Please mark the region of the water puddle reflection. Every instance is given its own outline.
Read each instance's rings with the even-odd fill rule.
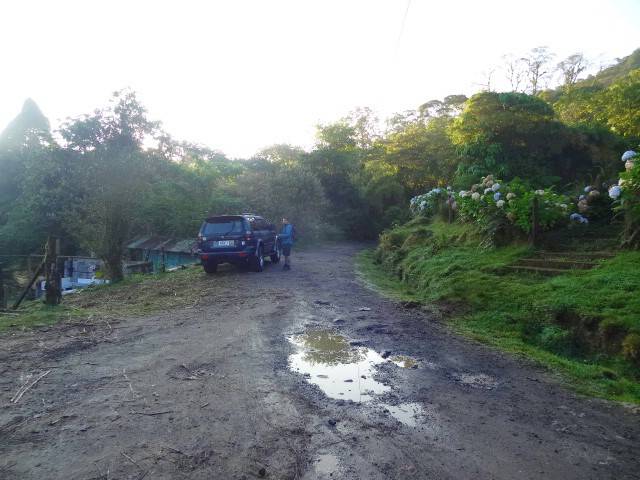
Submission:
[[[382,407],[386,409],[391,416],[406,426],[415,427],[424,420],[425,414],[423,407],[417,403],[405,403],[397,405],[392,405],[382,404]]]
[[[417,367],[417,361],[411,357],[400,355],[396,356],[392,356],[390,360],[396,365],[402,368],[413,368]]]
[[[368,348],[360,346],[354,347],[350,345],[346,338],[332,331],[320,330],[314,330],[301,335],[292,336],[288,339],[297,347],[298,351],[290,356],[289,361],[291,369],[306,376],[308,381],[317,386],[330,398],[349,400],[356,402],[365,402],[371,400],[373,395],[385,393],[391,388],[373,379],[376,370],[375,366],[386,361],[380,354]]]

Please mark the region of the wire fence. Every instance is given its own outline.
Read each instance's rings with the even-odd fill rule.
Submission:
[[[4,301],[8,307],[13,305],[21,296],[33,278],[45,255],[16,255],[0,254],[0,267],[2,271],[2,285],[4,296]],[[100,281],[95,279],[102,266],[102,261],[95,258],[83,256],[57,256],[58,268],[62,278],[62,291],[68,291],[78,287],[82,287]],[[27,293],[26,298],[31,299],[39,298],[43,293],[45,276],[41,273]]]
[[[29,267],[29,261],[28,256],[4,255],[0,255],[0,268],[2,268],[2,280],[5,301],[8,305],[12,305],[17,299],[28,283]]]

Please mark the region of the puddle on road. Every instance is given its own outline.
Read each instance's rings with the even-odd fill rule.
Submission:
[[[330,475],[335,472],[337,468],[339,463],[338,459],[335,455],[329,454],[320,454],[316,460],[315,469],[316,473],[320,475]]]
[[[373,395],[386,393],[391,388],[372,378],[376,371],[375,366],[387,361],[379,354],[368,348],[360,346],[356,347],[351,346],[345,337],[334,332],[323,330],[314,330],[301,335],[290,336],[288,340],[297,347],[298,351],[290,356],[289,360],[290,368],[294,371],[305,375],[310,383],[317,385],[329,398],[349,400],[356,402],[365,402],[371,400]]]
[[[396,365],[402,368],[412,368],[417,367],[417,362],[416,360],[412,358],[407,356],[400,355],[398,356],[393,356],[390,360]]]
[[[381,406],[387,410],[391,416],[406,426],[415,427],[424,420],[425,414],[422,404],[414,403],[402,403],[404,404],[394,405],[382,404]]]
[[[460,383],[471,387],[490,390],[498,386],[498,382],[495,378],[485,374],[458,373],[453,375],[453,378]]]

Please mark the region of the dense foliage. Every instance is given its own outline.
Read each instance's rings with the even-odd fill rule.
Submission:
[[[131,91],[116,92],[108,105],[80,118],[70,119],[54,132],[34,101],[28,100],[19,116],[0,134],[0,254],[39,252],[47,234],[62,236],[67,252],[93,252],[106,260],[111,278],[118,279],[125,241],[140,233],[192,238],[203,218],[210,214],[256,211],[275,221],[285,214],[297,225],[301,240],[311,241],[322,237],[375,238],[382,230],[410,219],[409,198],[439,190],[410,207],[415,211],[424,202],[432,214],[449,215],[451,209],[496,231],[506,226],[526,234],[529,228],[526,210],[535,191],[542,191],[541,223],[548,228],[579,212],[576,193],[586,185],[614,184],[622,167],[618,153],[636,147],[640,141],[640,75],[634,55],[584,81],[577,78],[584,69],[582,56],[573,56],[560,63],[565,84],[552,91],[540,91],[542,64],[551,58],[545,49],[535,49],[525,63],[525,88],[512,78],[513,92],[484,91],[471,96],[451,95],[389,118],[384,128],[371,111],[363,108],[333,123],[318,126],[316,147],[308,151],[287,145],[275,145],[246,160],[232,160],[205,147],[174,140],[148,114]],[[472,188],[491,175],[501,178],[501,190],[476,199]],[[575,193],[571,203],[560,192]]]

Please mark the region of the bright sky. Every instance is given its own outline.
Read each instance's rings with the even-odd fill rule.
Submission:
[[[274,143],[289,143],[306,147],[313,145],[316,124],[335,120],[359,106],[370,106],[382,116],[416,107],[428,100],[456,93],[474,93],[485,69],[498,63],[505,52],[521,53],[535,46],[548,45],[561,59],[579,50],[597,61],[626,56],[640,45],[640,2],[636,0],[538,0],[534,2],[429,0],[270,0],[242,1],[42,0],[8,0],[0,3],[0,66],[0,130],[18,113],[25,98],[32,97],[56,127],[64,118],[81,115],[106,104],[112,91],[125,87],[135,89],[151,114],[176,138],[197,142],[219,149],[233,157],[246,157]]]

